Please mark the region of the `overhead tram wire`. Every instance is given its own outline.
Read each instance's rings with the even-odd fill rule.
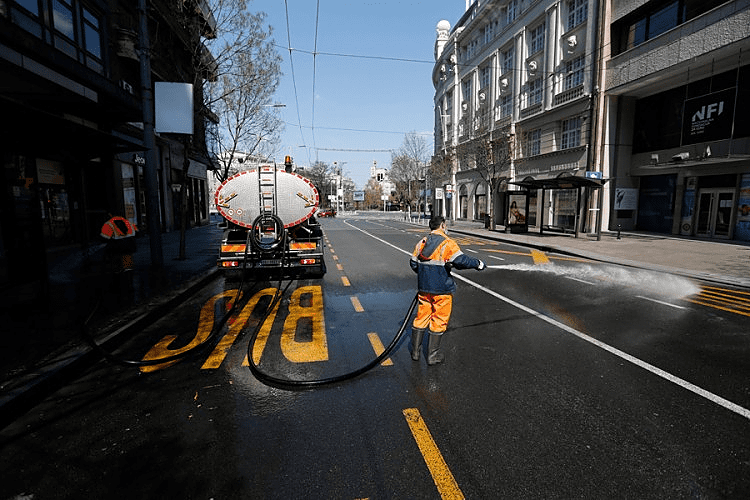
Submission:
[[[317,0],[316,14],[314,47],[313,58],[313,70],[312,93],[312,98],[311,131],[313,147],[317,150],[316,146],[315,131],[315,109],[316,77],[317,48],[319,19],[319,12],[320,0]],[[309,151],[308,153],[308,161],[309,159]]]
[[[291,40],[289,20],[288,1],[289,0],[285,0],[286,23],[288,44],[287,48],[289,52],[290,60],[290,64],[292,76],[293,85],[295,96],[295,100],[296,110],[300,133],[302,141],[302,144],[305,144],[305,140],[301,124],[301,120],[299,108],[299,102],[295,76],[293,59],[292,52],[294,50],[291,46]]]

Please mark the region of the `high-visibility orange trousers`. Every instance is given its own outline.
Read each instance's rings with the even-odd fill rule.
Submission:
[[[449,321],[452,309],[452,294],[433,294],[422,292],[418,292],[418,307],[417,314],[413,322],[413,328],[420,329],[424,329],[429,328],[430,331],[437,334],[441,334],[445,332]]]

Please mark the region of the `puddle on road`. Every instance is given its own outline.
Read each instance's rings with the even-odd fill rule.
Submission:
[[[487,266],[488,268],[513,271],[546,273],[603,285],[612,286],[617,285],[631,287],[642,293],[654,294],[665,298],[678,299],[700,293],[700,287],[688,279],[683,277],[652,271],[611,266],[597,266],[583,265],[561,266],[552,263],[542,265],[520,264]]]

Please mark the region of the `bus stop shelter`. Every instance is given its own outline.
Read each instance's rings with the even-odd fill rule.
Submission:
[[[527,176],[523,180],[510,182],[510,184],[516,185],[529,192],[537,190],[541,191],[541,199],[544,200],[545,191],[560,189],[576,189],[576,207],[574,227],[575,237],[578,237],[580,231],[582,194],[586,189],[591,190],[601,190],[608,179],[603,179],[600,172],[586,172],[585,176],[573,175],[569,173],[565,173],[553,178],[535,178],[531,176]],[[598,196],[598,206],[594,210],[598,212],[596,219],[596,225],[597,239],[601,239],[601,224],[600,220],[603,196]],[[539,222],[540,234],[543,234],[545,213],[542,211]]]

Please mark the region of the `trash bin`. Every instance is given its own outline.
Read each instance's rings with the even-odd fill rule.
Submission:
[[[484,220],[485,226],[484,224],[485,229],[490,229],[491,225],[490,215],[486,214],[484,216]]]

